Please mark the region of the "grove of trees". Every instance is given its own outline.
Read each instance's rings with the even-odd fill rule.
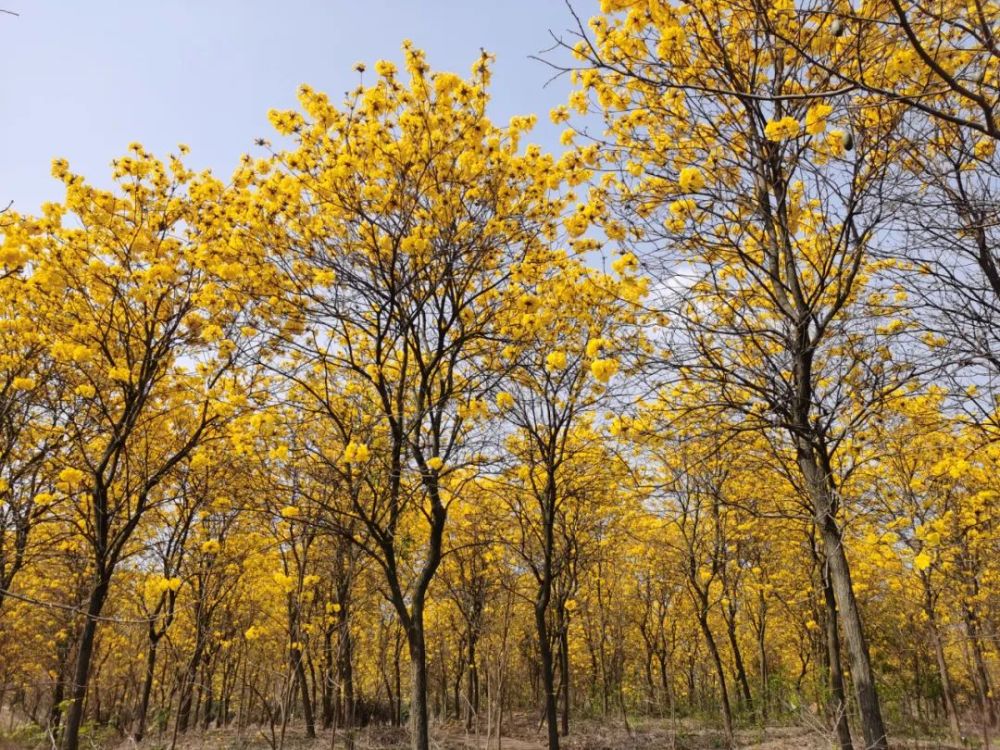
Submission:
[[[353,746],[361,726],[405,727],[414,750],[429,750],[435,721],[497,748],[512,717],[526,714],[552,750],[585,718],[625,725],[640,717],[715,726],[731,748],[741,727],[811,721],[841,750],[889,748],[892,734],[939,733],[988,745],[1000,722],[1000,215],[998,3],[985,0],[773,0],[601,0],[599,9],[567,4],[567,29],[544,62],[574,84],[569,101],[549,114],[565,127],[559,155],[530,142],[534,114],[497,124],[488,117],[492,59],[485,51],[466,76],[432,71],[423,52],[404,42],[401,67],[381,59],[338,104],[304,84],[297,109],[268,113],[275,132],[225,178],[187,168],[183,148],[161,160],[136,142],[113,163],[113,188],[99,189],[58,158],[52,167],[66,194],[37,213],[0,212],[0,719],[36,728],[53,747],[74,750],[104,733],[167,745],[209,728],[262,736],[277,750],[290,732]]]

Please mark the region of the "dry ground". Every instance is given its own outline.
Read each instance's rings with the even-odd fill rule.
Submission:
[[[611,724],[583,720],[577,722],[572,733],[560,743],[565,750],[712,750],[724,748],[723,738],[719,730],[707,729],[687,720],[673,724],[665,720],[641,720],[627,730],[622,723]],[[806,726],[788,726],[739,731],[738,746],[742,750],[827,750],[832,747],[831,737],[819,729]],[[266,729],[250,728],[241,736],[230,730],[212,730],[188,735],[178,741],[175,750],[273,750]],[[432,729],[432,750],[497,750],[496,737],[492,738],[487,748],[485,732],[478,736],[455,724],[435,724]],[[545,735],[527,716],[514,716],[506,725],[500,750],[545,750]],[[357,730],[354,750],[407,750],[408,742],[405,730],[386,727],[370,727]],[[129,739],[122,740],[108,732],[81,744],[88,750],[171,750],[170,735],[153,736],[138,745]],[[960,750],[985,747],[980,738],[972,738],[963,746],[936,739],[893,738],[892,747],[896,750]],[[297,727],[287,732],[282,750],[330,750],[330,733],[326,732],[310,742]],[[23,732],[4,738],[0,736],[0,750],[43,750],[51,744],[36,733]],[[341,734],[337,743],[337,750],[345,747]],[[1000,747],[994,740],[990,747]]]

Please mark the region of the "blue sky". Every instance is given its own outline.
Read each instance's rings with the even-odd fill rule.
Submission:
[[[0,14],[0,49],[4,50],[0,85],[0,202],[14,201],[18,212],[33,213],[42,201],[61,198],[61,185],[48,175],[52,157],[67,157],[73,169],[100,186],[108,184],[109,163],[135,140],[162,156],[184,142],[193,149],[188,164],[228,175],[241,153],[254,151],[253,138],[272,135],[266,116],[267,109],[294,107],[296,87],[305,82],[336,100],[358,82],[353,63],[386,58],[399,61],[400,42],[407,37],[426,51],[432,68],[466,73],[482,47],[496,55],[491,114],[500,123],[515,114],[538,113],[540,122],[532,141],[558,151],[558,129],[547,120],[550,107],[564,102],[570,86],[565,76],[545,86],[553,71],[528,57],[552,45],[549,29],[560,34],[574,24],[563,0],[271,0],[93,0],[0,0],[0,7],[20,13],[19,18]],[[573,0],[583,17],[596,13],[596,1]],[[566,60],[565,53],[552,52],[552,59]]]

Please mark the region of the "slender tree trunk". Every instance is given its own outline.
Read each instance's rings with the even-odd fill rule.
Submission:
[[[657,657],[659,665],[660,679],[663,692],[666,699],[667,710],[672,718],[675,715],[676,709],[674,692],[667,666],[667,654],[665,648]]]
[[[744,705],[749,712],[753,712],[753,704],[751,692],[742,654],[737,638],[735,616],[731,613],[730,616],[726,617],[727,633],[731,651],[733,655],[735,668],[737,679],[741,689]]]
[[[141,741],[145,735],[146,723],[154,676],[157,653],[158,640],[150,639],[148,645],[146,668],[134,735],[135,742]]]
[[[729,698],[725,675],[725,671],[719,651],[705,614],[700,614],[697,618],[710,653],[719,682],[720,699],[726,744],[728,748],[733,748],[735,744],[731,705]]]
[[[952,740],[957,743],[961,741],[961,726],[954,698],[953,688],[944,651],[943,642],[936,618],[933,599],[929,586],[925,579],[924,586],[925,590],[924,607],[928,620],[928,624],[942,688],[942,698],[949,723]]]
[[[848,721],[846,697],[841,661],[841,651],[836,600],[834,592],[824,566],[823,575],[823,587],[826,612],[825,629],[830,685],[830,698],[828,704],[828,710],[837,735],[840,750],[854,750]]]
[[[176,732],[182,734],[187,731],[191,718],[191,712],[194,701],[194,692],[197,679],[199,662],[201,662],[204,646],[201,633],[198,633],[195,649],[182,677],[181,692],[179,700],[177,717],[175,723]]]
[[[342,619],[338,648],[338,668],[340,691],[342,695],[343,712],[339,723],[346,730],[353,730],[355,723],[355,704],[353,670],[353,645],[346,608],[341,611]],[[392,704],[392,697],[390,692],[390,707]],[[397,675],[398,673],[398,659],[397,661]],[[339,706],[339,696],[337,700]]]
[[[559,651],[560,659],[560,683],[562,703],[561,732],[563,736],[568,736],[569,732],[570,702],[570,682],[568,644],[568,623],[564,623],[559,636],[560,647]]]
[[[400,661],[401,663],[401,649],[397,636],[397,644],[394,653],[394,671],[395,693],[396,698],[394,712],[393,722],[395,726],[402,726],[402,697],[401,688],[402,682]]]
[[[308,738],[313,739],[316,737],[315,721],[312,702],[310,698],[309,687],[303,663],[303,657],[302,652],[298,649],[292,649],[291,655],[301,695],[304,719],[306,726],[306,734]]]
[[[766,606],[762,588],[760,594],[760,625],[757,635],[757,643],[760,685],[759,708],[762,725],[766,725],[769,712],[769,680],[766,644]]]
[[[86,619],[79,644],[71,696],[72,703],[69,708],[63,740],[63,750],[78,750],[79,742],[79,733],[83,718],[85,701],[94,649],[98,620],[109,589],[110,582],[109,577],[105,576],[98,580],[89,598]]]
[[[413,750],[429,750],[429,723],[427,699],[428,686],[426,656],[426,649],[422,610],[415,606],[407,633],[411,666],[411,677],[412,683],[410,709],[410,720],[411,742]]]
[[[48,723],[51,734],[54,739],[58,740],[62,715],[63,706],[62,705],[65,693],[65,679],[61,669],[53,687]]]
[[[973,661],[973,682],[977,691],[981,711],[982,723],[984,727],[992,727],[995,723],[995,717],[991,697],[991,689],[989,675],[981,647],[979,631],[976,615],[969,607],[964,606],[964,619]]]
[[[335,709],[334,698],[336,687],[336,679],[335,675],[336,663],[333,648],[333,628],[326,628],[324,634],[324,645],[323,649],[324,659],[322,669],[322,689],[321,693],[322,715],[322,725],[324,729],[329,729],[333,722],[333,713]]]
[[[843,539],[834,517],[837,505],[829,474],[820,468],[811,446],[799,446],[799,465],[811,494],[816,514],[816,523],[822,540],[826,566],[843,628],[850,662],[850,672],[867,750],[888,750],[888,741],[873,673],[868,646],[857,601],[854,594],[849,565],[843,546]]]
[[[474,627],[469,632],[468,652],[469,665],[467,675],[467,698],[466,731],[472,731],[474,721],[478,726],[479,700],[479,691],[476,648],[477,637]]]
[[[539,641],[540,662],[545,716],[547,728],[548,746],[549,750],[558,750],[559,745],[557,699],[555,685],[552,646],[547,627],[546,614],[548,599],[548,591],[552,582],[543,582],[538,599],[535,604],[534,610],[537,636]]]

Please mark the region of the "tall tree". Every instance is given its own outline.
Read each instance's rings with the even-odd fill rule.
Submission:
[[[63,516],[85,541],[91,585],[78,647],[63,743],[65,750],[77,749],[98,626],[117,566],[130,554],[129,544],[146,513],[166,500],[164,484],[200,443],[210,438],[221,417],[212,404],[225,389],[222,379],[232,363],[235,344],[221,346],[216,342],[237,323],[236,310],[214,308],[209,256],[205,213],[214,208],[222,188],[210,178],[196,178],[176,158],[166,167],[137,144],[114,165],[119,192],[97,190],[69,171],[64,161],[54,162],[54,174],[66,184],[65,204],[51,206],[41,219],[24,218],[24,231],[34,252],[30,281],[44,307],[39,322],[53,359],[52,370],[63,386],[61,397],[76,405],[63,428],[67,446],[54,488],[67,499]]]
[[[467,81],[451,73],[431,74],[422,54],[406,44],[404,51],[409,81],[404,84],[391,62],[377,62],[378,81],[358,87],[339,110],[324,96],[304,86],[299,96],[305,113],[273,112],[271,118],[280,133],[295,138],[297,148],[275,154],[272,173],[257,177],[250,240],[263,246],[296,303],[295,324],[284,333],[291,359],[285,371],[308,396],[315,411],[323,413],[340,429],[331,432],[339,442],[325,447],[326,459],[360,478],[364,491],[353,497],[351,510],[368,532],[366,548],[384,572],[389,597],[406,632],[412,668],[411,729],[414,749],[429,748],[424,615],[428,591],[440,561],[449,500],[466,467],[478,463],[469,438],[476,433],[478,406],[494,386],[502,360],[497,350],[505,335],[500,325],[505,289],[525,258],[554,237],[563,199],[557,192],[560,181],[553,159],[532,146],[521,153],[520,138],[533,119],[513,118],[507,129],[494,126],[485,116],[491,62],[484,52]],[[358,424],[333,405],[338,393],[349,389],[363,397],[369,433],[349,435],[348,425]]]
[[[851,464],[837,453],[842,443],[909,377],[912,368],[891,349],[892,338],[906,330],[904,321],[889,322],[890,300],[874,286],[879,267],[871,250],[886,222],[884,192],[896,140],[898,109],[850,100],[826,72],[783,40],[804,33],[790,4],[693,3],[678,7],[608,2],[572,49],[583,69],[573,73],[578,86],[570,104],[586,112],[592,99],[610,134],[605,147],[613,168],[595,192],[594,204],[608,204],[604,222],[614,236],[648,249],[644,262],[687,275],[674,302],[666,302],[676,323],[665,362],[686,382],[713,385],[705,409],[739,414],[758,429],[789,441],[820,532],[846,638],[866,746],[885,749],[887,740],[861,613],[855,596],[839,518],[844,501],[840,486]]]

